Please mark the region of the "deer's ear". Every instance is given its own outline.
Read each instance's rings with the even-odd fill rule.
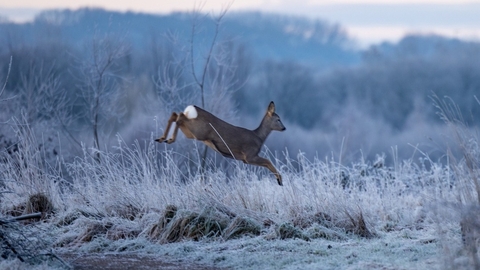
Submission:
[[[268,107],[267,112],[268,114],[272,115],[275,111],[275,105],[273,101],[271,101]]]

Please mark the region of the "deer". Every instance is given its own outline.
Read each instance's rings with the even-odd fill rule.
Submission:
[[[184,111],[179,113],[173,112],[168,120],[166,129],[161,137],[154,141],[161,143],[165,142],[168,144],[175,143],[179,128],[187,138],[200,141],[223,156],[237,160],[242,161],[246,164],[255,165],[265,167],[271,171],[276,177],[278,184],[282,186],[282,177],[269,160],[258,155],[264,143],[272,130],[281,131],[286,130],[278,114],[275,113],[275,106],[274,101],[270,102],[266,112],[258,128],[251,130],[241,127],[235,126],[224,121],[207,111],[194,105],[187,106]],[[171,137],[167,139],[172,123],[176,123]]]

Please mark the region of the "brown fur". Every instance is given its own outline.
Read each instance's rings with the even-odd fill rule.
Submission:
[[[262,146],[272,130],[284,131],[285,128],[281,121],[279,116],[275,113],[275,106],[273,102],[270,102],[266,113],[259,127],[255,131],[232,125],[218,118],[212,114],[196,106],[195,107],[199,116],[193,119],[189,119],[182,113],[177,114],[174,111],[169,119],[164,133],[161,138],[154,140],[158,142],[174,143],[179,129],[184,133],[187,138],[194,139],[204,142],[205,144],[225,157],[243,161],[244,163],[266,167],[276,176],[279,185],[282,185],[282,177],[269,160],[258,156]],[[170,139],[166,139],[173,122],[176,122],[176,126]]]

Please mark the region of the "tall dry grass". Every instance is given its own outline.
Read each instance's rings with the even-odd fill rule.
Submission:
[[[332,156],[310,159],[300,152],[293,156],[290,152],[272,153],[267,150],[262,155],[268,155],[284,177],[284,187],[277,186],[274,176],[263,168],[246,165],[231,160],[229,166],[220,168],[213,166],[202,172],[189,165],[200,160],[150,140],[127,145],[119,136],[116,146],[107,151],[99,152],[100,160],[96,159],[89,149],[84,148],[84,154],[68,161],[59,156],[47,161],[44,150],[37,147],[43,142],[25,125],[18,125],[18,151],[12,154],[3,151],[0,165],[1,193],[0,210],[3,216],[11,215],[14,210],[23,212],[30,197],[39,194],[46,196],[51,204],[51,213],[43,217],[42,223],[52,234],[45,234],[54,249],[75,249],[88,246],[90,251],[102,252],[109,249],[112,242],[139,239],[138,243],[161,244],[182,241],[218,240],[225,241],[240,237],[261,237],[268,239],[298,238],[307,241],[322,237],[334,241],[379,237],[393,231],[438,229],[444,250],[460,237],[460,220],[468,225],[462,225],[466,238],[466,247],[475,242],[478,231],[477,220],[470,220],[478,202],[473,174],[478,170],[465,159],[450,162],[456,166],[434,162],[426,156],[419,160],[399,160],[393,147],[392,153],[379,155],[375,161],[361,160],[346,164]],[[452,250],[445,258],[452,267],[466,264],[457,263],[459,257]],[[116,251],[143,249],[143,244],[124,245]],[[477,254],[472,245],[467,254]],[[453,215],[448,209],[459,210]],[[471,161],[479,157],[472,154]],[[475,241],[467,240],[470,234]],[[394,166],[387,166],[389,159]],[[470,145],[464,149],[476,149]]]
[[[480,130],[474,126],[468,126],[458,106],[452,100],[447,97],[442,99],[435,95],[434,101],[440,117],[449,128],[456,143],[455,147],[456,151],[450,145],[447,150],[451,168],[456,181],[455,190],[455,200],[451,201],[446,207],[450,212],[449,214],[444,211],[439,215],[455,221],[460,227],[463,245],[457,250],[448,248],[450,244],[449,241],[444,241],[444,249],[447,256],[446,264],[450,268],[455,269],[459,267],[465,267],[475,269],[480,269],[480,261],[478,252],[478,248],[480,243],[480,140]],[[479,104],[478,98],[474,97]]]

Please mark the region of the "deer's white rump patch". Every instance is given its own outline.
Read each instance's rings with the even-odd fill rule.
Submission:
[[[193,105],[188,105],[190,106],[187,106],[183,113],[188,119],[193,119],[197,118],[198,114],[198,112],[197,111]]]

